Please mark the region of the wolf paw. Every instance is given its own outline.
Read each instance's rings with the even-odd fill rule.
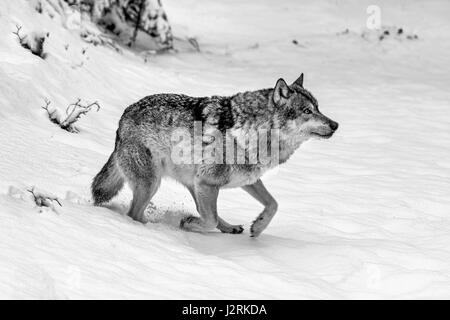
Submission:
[[[180,228],[185,229],[187,229],[187,225],[188,225],[192,223],[199,220],[199,218],[194,216],[189,216],[182,218],[180,222]]]
[[[221,228],[220,231],[223,233],[237,234],[241,234],[244,230],[243,225],[230,225],[225,228]]]
[[[250,231],[250,235],[251,237],[255,237],[259,236],[266,227],[267,227],[268,221],[265,220],[264,217],[259,217],[255,220],[254,220],[251,226]]]

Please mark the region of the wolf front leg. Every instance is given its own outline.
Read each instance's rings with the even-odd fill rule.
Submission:
[[[243,232],[244,229],[242,225],[233,225],[224,220],[219,216],[218,217],[218,223],[217,228],[223,233],[239,234]],[[191,194],[193,198],[196,205],[197,211],[199,210],[198,201],[197,201],[195,192],[193,186],[186,186]]]
[[[251,237],[255,237],[259,236],[262,232],[268,225],[277,211],[278,205],[276,201],[267,190],[259,178],[254,184],[249,185],[242,187],[242,188],[257,200],[265,207],[261,214],[256,218],[252,225],[250,230],[251,234]]]
[[[200,217],[189,216],[181,220],[180,227],[189,231],[200,232],[204,232],[209,231],[214,229],[218,226],[217,201],[218,196],[219,188],[218,186],[210,185],[204,183],[200,181],[195,183],[193,192],[195,196],[194,197]]]

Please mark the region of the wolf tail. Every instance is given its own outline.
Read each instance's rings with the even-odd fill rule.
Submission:
[[[114,151],[110,156],[107,162],[93,180],[91,187],[92,196],[94,200],[94,204],[98,205],[108,201],[114,197],[122,188],[124,184],[124,178],[119,168],[116,158],[116,153],[118,141],[118,136],[116,139],[116,147]]]

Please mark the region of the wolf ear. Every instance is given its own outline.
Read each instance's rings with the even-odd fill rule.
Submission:
[[[286,83],[281,77],[277,82],[274,89],[273,98],[274,103],[278,105],[278,104],[282,103],[282,101],[289,98],[291,94],[291,90]]]
[[[303,72],[298,79],[294,81],[293,85],[294,84],[297,85],[303,88]]]

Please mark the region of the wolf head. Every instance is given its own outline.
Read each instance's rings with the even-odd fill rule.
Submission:
[[[283,123],[286,124],[281,128],[289,134],[294,134],[303,139],[307,139],[311,137],[330,138],[338,127],[338,123],[325,116],[319,111],[317,101],[310,92],[303,88],[303,73],[301,76],[289,86],[283,79],[279,79],[276,84],[273,93],[273,102]]]

